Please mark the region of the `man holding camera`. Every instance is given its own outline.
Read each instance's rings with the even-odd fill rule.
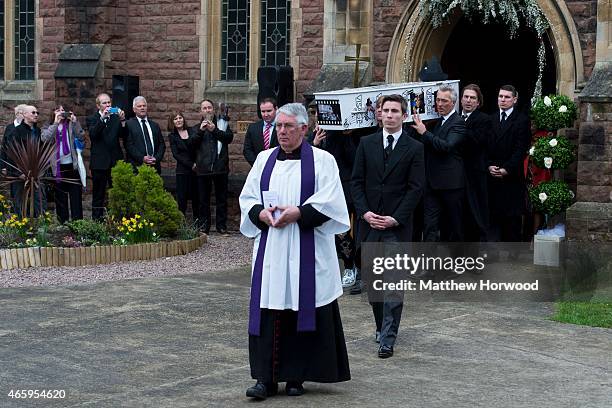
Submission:
[[[109,95],[101,92],[96,98],[96,105],[99,110],[87,118],[86,122],[91,142],[91,151],[90,166],[93,187],[92,196],[92,219],[97,220],[103,219],[105,206],[104,204],[107,188],[112,185],[111,170],[117,161],[124,158],[119,139],[125,140],[126,134],[125,119],[125,112],[118,108],[112,106],[112,101]]]
[[[147,104],[146,99],[142,96],[137,96],[133,101],[133,109],[136,117],[127,121],[126,125],[128,132],[126,143],[127,160],[135,167],[145,164],[154,167],[159,175],[161,172],[161,163],[166,149],[164,140],[159,125],[147,117]]]
[[[216,211],[216,229],[220,234],[227,235],[227,199],[229,164],[229,158],[228,145],[233,141],[233,133],[227,124],[226,129],[220,129],[220,120],[215,116],[213,102],[208,99],[204,99],[199,106],[202,117],[201,123],[195,126],[195,136],[192,143],[196,150],[196,170],[198,177],[198,191],[200,199],[200,206],[201,228],[205,233],[209,233],[211,216],[210,205],[212,183],[214,182]]]

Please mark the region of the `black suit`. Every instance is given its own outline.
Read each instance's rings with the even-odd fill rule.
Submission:
[[[264,142],[263,137],[264,121],[262,120],[257,121],[257,122],[250,124],[245,135],[243,150],[243,154],[248,163],[252,166],[258,154],[264,150]],[[270,144],[269,149],[278,146],[276,131],[274,126],[270,136]]]
[[[363,138],[357,149],[351,183],[351,193],[359,222],[357,234],[357,244],[359,248],[363,242],[403,242],[411,241],[412,233],[413,214],[422,194],[424,182],[424,154],[423,145],[411,137],[408,131],[404,130],[389,157],[385,159],[383,148],[383,130]],[[377,331],[381,332],[381,345],[393,346],[397,336],[403,305],[403,293],[394,292],[389,296],[385,295],[384,302],[371,300]],[[363,215],[370,211],[378,215],[387,215],[393,217],[400,225],[384,230],[374,229],[363,219]]]
[[[153,151],[149,151],[146,145],[145,137],[141,123],[141,118],[135,117],[127,121],[126,125],[128,133],[126,143],[127,160],[135,167],[142,165],[144,156],[148,155],[153,156],[156,160],[154,167],[159,174],[161,174],[161,163],[166,149],[164,140],[159,125],[147,117],[151,129],[153,141]]]
[[[499,111],[490,116],[492,127],[492,135],[488,150],[488,166],[497,166],[506,170],[509,174],[502,179],[488,176],[488,189],[490,216],[489,241],[498,241],[517,242],[521,241],[521,217],[526,209],[526,186],[524,172],[524,159],[527,154],[531,137],[529,120],[526,115],[517,111],[516,106],[512,113],[507,117],[505,124],[501,124]]]
[[[426,187],[424,202],[424,241],[437,241],[441,239],[445,241],[463,241],[462,220],[463,216],[462,205],[464,197],[465,177],[461,147],[465,137],[465,121],[455,111],[442,123],[442,118],[439,119],[432,132],[427,131],[421,136],[425,147]]]
[[[481,242],[486,240],[489,218],[487,184],[488,167],[487,156],[487,149],[491,135],[491,124],[489,116],[475,109],[465,121],[467,131],[463,149],[463,154],[466,179],[466,196],[464,213],[466,217],[464,227],[466,242]]]
[[[112,185],[111,172],[112,167],[120,160],[124,158],[120,143],[120,139],[125,140],[126,132],[126,128],[122,126],[118,115],[111,115],[106,122],[103,121],[99,112],[87,117],[86,122],[91,143],[90,168],[92,176],[92,219],[101,219],[104,215],[105,204],[104,205],[107,188]]]

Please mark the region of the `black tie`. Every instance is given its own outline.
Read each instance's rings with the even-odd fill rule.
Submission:
[[[462,117],[464,120],[465,121],[467,121],[468,115],[467,114],[463,114]]]
[[[384,155],[385,161],[387,161],[392,152],[393,148],[394,137],[391,134],[387,136],[387,139],[388,143],[384,151]]]
[[[152,155],[154,151],[153,148],[151,141],[150,136],[147,125],[146,126],[146,121],[145,119],[141,119],[142,126],[144,135],[146,152],[147,156]]]
[[[501,119],[500,123],[503,125],[504,125],[506,121],[507,115],[505,111],[502,111],[501,115]]]

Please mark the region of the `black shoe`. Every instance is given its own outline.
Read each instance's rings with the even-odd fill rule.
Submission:
[[[376,343],[380,343],[380,339],[381,335],[380,331],[376,331],[375,334],[375,341]]]
[[[383,345],[380,346],[378,352],[378,357],[381,358],[389,358],[389,357],[393,356],[393,348],[392,346],[388,346],[383,344]]]
[[[228,236],[229,235],[228,230],[224,228],[219,228],[221,229],[217,229],[217,232],[222,235],[224,236]]]
[[[287,395],[290,396],[299,396],[303,395],[305,391],[301,382],[287,382],[285,390]]]
[[[266,385],[265,383],[258,381],[255,385],[247,389],[246,394],[247,397],[254,398],[258,400],[265,400],[267,397],[276,395],[278,392],[278,383],[271,383]]]
[[[352,287],[349,292],[350,295],[354,295],[361,294],[362,292],[363,284],[361,280],[359,280],[355,282],[356,283]]]

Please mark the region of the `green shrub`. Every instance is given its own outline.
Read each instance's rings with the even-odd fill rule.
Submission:
[[[136,201],[134,186],[136,176],[134,175],[132,165],[123,161],[118,161],[111,171],[112,181],[112,188],[109,189],[109,197],[108,208],[109,214],[117,219],[124,217],[130,217],[134,215],[138,212],[138,207]]]
[[[534,163],[538,168],[559,169],[565,169],[573,162],[575,158],[573,145],[565,137],[552,135],[538,138],[530,152]]]
[[[138,174],[135,178],[134,184],[135,198],[138,208],[138,213],[149,221],[154,223],[155,227],[161,237],[174,237],[184,220],[184,216],[180,211],[174,198],[169,192],[164,189],[162,180],[153,167],[144,165],[138,168]]]
[[[564,95],[550,95],[538,99],[531,108],[531,116],[535,125],[536,129],[555,131],[561,128],[573,127],[573,123],[577,116],[577,111],[576,106],[570,98]]]
[[[552,181],[543,182],[529,191],[529,197],[533,206],[535,211],[547,214],[552,216],[566,210],[571,204],[575,196],[566,182],[554,180]]]
[[[173,196],[163,188],[163,180],[152,167],[145,165],[138,167],[138,174],[134,176],[132,166],[120,160],[112,171],[113,186],[109,191],[109,213],[117,221],[123,218],[130,218],[138,214],[154,224],[156,230],[161,237],[175,237],[184,218]]]
[[[67,225],[70,230],[77,240],[87,247],[98,243],[101,244],[107,244],[111,242],[111,237],[105,224],[91,220],[82,219],[69,222]]]

